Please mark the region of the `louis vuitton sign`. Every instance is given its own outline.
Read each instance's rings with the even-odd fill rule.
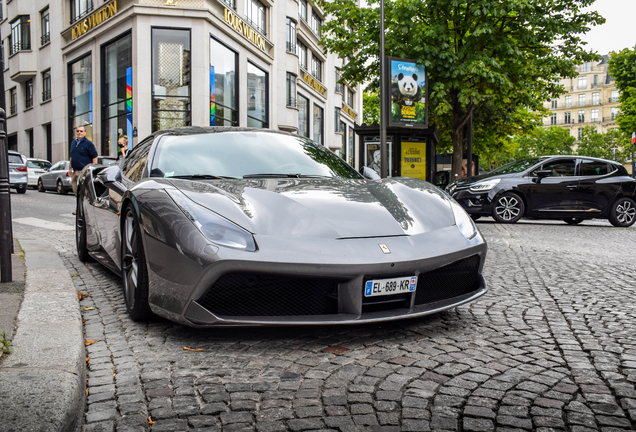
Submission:
[[[75,40],[103,22],[113,17],[117,12],[117,4],[116,0],[115,0],[105,5],[101,8],[81,21],[72,28],[72,39]]]

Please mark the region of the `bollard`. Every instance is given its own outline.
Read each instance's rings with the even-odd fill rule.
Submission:
[[[0,106],[0,273],[0,282],[12,282],[12,271],[11,256],[13,249],[13,243],[11,217],[10,189],[8,165],[8,152],[5,128],[6,120],[6,113]]]

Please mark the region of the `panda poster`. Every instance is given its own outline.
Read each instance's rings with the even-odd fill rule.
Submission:
[[[389,125],[394,126],[424,128],[428,128],[427,103],[427,83],[425,69],[424,65],[419,65],[413,60],[395,58],[389,57],[391,110]]]

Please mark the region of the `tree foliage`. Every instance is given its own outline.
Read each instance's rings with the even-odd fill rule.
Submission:
[[[521,136],[515,138],[516,148],[513,157],[515,159],[521,159],[535,156],[552,155],[569,155],[574,154],[573,147],[575,140],[568,130],[557,126],[553,126],[547,129],[542,127],[537,128],[533,134]]]
[[[624,49],[618,53],[614,53],[609,60],[609,73],[614,78],[616,86],[620,91],[619,101],[620,103],[620,113],[616,119],[621,130],[625,133],[631,135],[632,132],[636,131],[636,45],[633,49]]]
[[[380,122],[380,116],[379,91],[365,90],[363,93],[363,123],[369,125]]]
[[[595,127],[591,126],[586,126],[582,131],[577,150],[577,155],[596,157],[614,160],[624,162],[630,158],[631,147],[631,143],[625,134],[616,128],[608,130],[605,134],[597,132]]]
[[[602,24],[604,20],[598,13],[582,11],[595,0],[556,0],[544,1],[520,0],[386,0],[385,5],[386,55],[415,60],[426,67],[429,86],[429,120],[438,127],[444,142],[453,142],[453,174],[460,174],[464,146],[464,129],[470,114],[476,113],[472,124],[489,145],[504,142],[511,129],[527,129],[533,121],[528,111],[544,112],[543,102],[561,94],[564,90],[558,83],[558,78],[575,76],[575,65],[599,58],[596,54],[584,50],[579,35],[588,31],[590,25]],[[324,0],[319,3],[329,18],[323,28],[322,46],[348,60],[342,71],[344,81],[357,84],[370,80],[373,88],[379,88],[379,40],[380,14],[378,0],[369,0],[369,7],[359,7],[354,0]],[[474,133],[476,143],[478,134]]]

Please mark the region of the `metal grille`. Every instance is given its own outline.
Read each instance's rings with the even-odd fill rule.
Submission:
[[[440,268],[419,275],[416,292],[415,305],[420,305],[448,299],[472,292],[477,290],[479,285],[479,270],[480,259],[478,255],[475,255]]]
[[[333,279],[292,277],[251,273],[229,273],[219,278],[201,301],[200,304],[213,313],[220,316],[296,316],[334,314],[338,313],[337,299],[338,281]]]

